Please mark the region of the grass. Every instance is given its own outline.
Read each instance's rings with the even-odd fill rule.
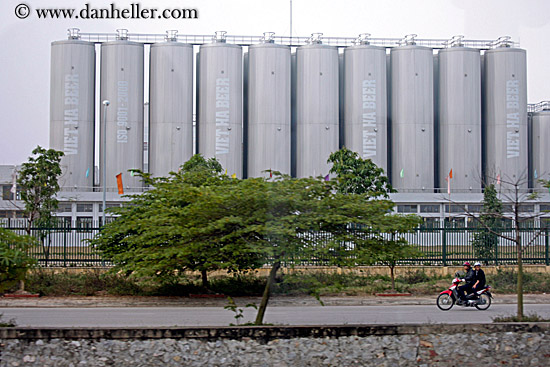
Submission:
[[[124,296],[187,296],[194,294],[216,293],[231,296],[261,296],[265,286],[266,278],[251,274],[240,274],[210,277],[209,289],[201,287],[200,276],[187,276],[162,280],[150,278],[135,279],[112,273],[93,270],[76,274],[67,272],[56,273],[46,270],[40,270],[28,275],[25,288],[30,292],[46,296],[84,296],[101,295]],[[273,287],[273,294],[295,296],[309,295],[316,296],[362,296],[388,292],[391,288],[390,276],[355,273],[319,272],[297,272],[293,273],[279,274]],[[409,271],[396,277],[396,292],[409,293],[416,295],[434,295],[450,286],[452,277],[430,276],[422,271]],[[487,275],[488,282],[496,293],[514,293],[516,289],[517,272],[507,270],[499,272],[495,275]],[[550,274],[538,273],[524,273],[524,293],[537,293],[548,292],[548,284],[550,284]]]
[[[493,322],[550,322],[550,319],[549,319],[542,317],[535,313],[530,313],[532,314],[524,315],[523,318],[519,318],[517,315],[507,316],[499,316],[492,318]]]

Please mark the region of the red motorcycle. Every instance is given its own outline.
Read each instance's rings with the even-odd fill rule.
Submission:
[[[457,271],[451,287],[447,290],[441,292],[437,299],[436,303],[439,309],[446,311],[450,310],[455,304],[465,307],[474,307],[480,310],[486,310],[491,306],[492,295],[490,291],[491,287],[487,285],[483,288],[466,296],[466,301],[458,303],[459,298],[458,293],[458,285],[464,280],[459,277],[459,273]]]

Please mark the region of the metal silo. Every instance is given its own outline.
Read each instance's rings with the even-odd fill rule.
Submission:
[[[171,31],[167,36],[166,42],[151,44],[150,57],[150,117],[149,140],[149,172],[154,176],[167,176],[170,171],[178,171],[179,167],[193,155],[193,46],[176,42],[176,33]]]
[[[434,185],[434,118],[433,77],[433,52],[431,48],[417,46],[414,41],[415,34],[405,37],[404,45],[391,49],[391,113],[392,185],[399,190],[431,190]]]
[[[520,188],[528,188],[528,148],[527,119],[526,54],[525,50],[512,47],[509,37],[503,37],[496,43],[496,47],[485,52],[484,57],[484,85],[483,96],[484,100],[485,150],[486,163],[485,168],[486,180],[489,183],[497,181],[499,176],[503,182],[520,183]]]
[[[101,101],[110,100],[110,106],[106,108],[106,116],[102,116],[101,123],[106,120],[106,126],[101,126],[101,136],[100,147],[106,142],[106,185],[109,191],[117,187],[116,175],[121,174],[125,191],[134,191],[142,186],[142,181],[127,170],[143,168],[144,120],[143,116],[144,102],[144,51],[143,44],[129,41],[125,30],[118,30],[117,41],[103,43],[101,47]],[[103,161],[103,149],[100,149],[100,167]],[[100,182],[103,182],[102,175],[104,170],[100,169]],[[105,137],[102,135],[105,129]]]
[[[229,175],[235,174],[239,179],[243,175],[243,149],[242,145],[243,129],[243,90],[242,47],[225,43],[225,32],[217,32],[212,43],[201,45],[199,57],[199,70],[198,87],[199,91],[198,138],[198,152],[208,158],[213,157],[217,158]]]
[[[356,152],[364,159],[370,159],[376,164],[387,172],[387,103],[386,70],[386,48],[369,45],[367,35],[360,35],[355,46],[347,47],[344,52],[345,67],[344,120],[345,139],[343,143],[345,147]]]
[[[449,43],[449,47],[439,51],[439,115],[439,187],[447,187],[445,179],[453,169],[453,177],[451,181],[451,189],[465,190],[481,188],[481,79],[480,52],[476,49],[462,47],[461,38],[455,38]]]
[[[545,110],[539,111],[532,114],[532,140],[533,174],[533,188],[543,189],[543,185],[539,182],[540,179],[549,180],[550,178],[550,146],[548,143],[550,140],[550,103],[548,103]]]
[[[77,29],[69,29],[69,40],[53,42],[51,51],[50,132],[50,148],[63,151],[64,155],[61,160],[62,174],[59,183],[61,187],[75,189],[79,191],[87,191],[92,189],[94,174],[94,132],[95,66],[95,47],[93,43],[81,41]]]
[[[338,90],[339,86],[338,75],[338,48],[322,44],[320,39],[321,34],[313,34],[308,45],[302,46],[297,49],[297,79],[296,102],[297,113],[296,128],[296,174],[298,178],[313,176],[325,176],[329,173],[330,165],[326,162],[330,154],[338,150],[338,141],[339,101]]]
[[[248,177],[269,177],[269,173],[263,171],[272,170],[287,174],[291,174],[291,56],[289,47],[273,43],[273,33],[265,33],[261,44],[249,46],[248,105]]]

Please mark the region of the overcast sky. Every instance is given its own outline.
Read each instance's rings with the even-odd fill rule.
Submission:
[[[114,1],[118,8],[139,2],[142,7],[171,8],[198,8],[199,20],[51,20],[37,19],[35,13],[22,21],[15,16],[14,9],[20,2],[29,5],[31,9],[51,7],[80,8],[89,3],[94,7],[107,7],[112,1],[106,0],[0,0],[0,103],[0,164],[18,164],[25,161],[36,145],[49,146],[49,106],[50,42],[66,38],[67,28],[78,27],[83,32],[113,32],[117,28],[125,28],[134,33],[163,33],[169,29],[178,29],[180,34],[210,34],[217,30],[226,30],[229,34],[248,35],[260,35],[266,31],[272,31],[279,35],[289,35],[289,0],[214,0],[156,1],[150,0]],[[293,0],[293,36],[307,36],[313,32],[321,32],[328,36],[344,36],[353,37],[360,33],[371,33],[373,37],[400,37],[414,32],[421,38],[449,38],[460,33],[470,39],[495,39],[500,36],[509,35],[527,50],[528,74],[528,99],[531,103],[550,99],[550,1],[546,0],[351,0],[328,1],[310,0]]]

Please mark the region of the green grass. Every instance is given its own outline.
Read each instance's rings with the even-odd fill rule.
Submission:
[[[521,318],[520,319],[517,315],[509,316],[499,316],[492,318],[493,322],[550,322],[550,319],[544,318],[535,313],[530,313],[532,314],[525,315]]]
[[[125,296],[187,296],[194,294],[216,293],[231,296],[261,296],[265,286],[266,278],[251,274],[240,274],[210,277],[208,290],[202,287],[199,276],[176,277],[164,280],[149,278],[136,279],[97,270],[92,270],[76,274],[67,272],[56,273],[46,270],[38,270],[27,277],[26,290],[45,296],[81,296],[102,295]],[[314,272],[296,272],[294,273],[279,274],[273,287],[273,294],[295,296],[307,295],[318,296],[344,295],[353,296],[362,296],[386,292],[392,288],[389,276],[358,273]],[[415,295],[433,295],[447,288],[451,283],[452,277],[429,276],[424,271],[409,271],[396,277],[396,291],[411,293]],[[509,271],[500,271],[495,275],[487,275],[487,281],[496,293],[514,293],[516,289],[517,273]],[[524,273],[524,293],[549,292],[550,274],[538,273]]]

